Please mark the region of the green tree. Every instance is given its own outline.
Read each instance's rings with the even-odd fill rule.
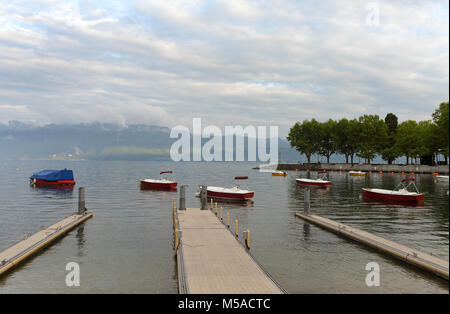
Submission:
[[[385,122],[387,126],[387,131],[389,136],[394,135],[396,134],[398,127],[398,119],[396,115],[392,113],[388,113],[385,118]]]
[[[395,147],[401,156],[405,156],[407,166],[409,163],[411,157],[417,157],[417,155],[420,150],[418,147],[420,147],[422,140],[420,136],[421,134],[419,126],[417,122],[412,120],[407,121],[403,122],[398,126],[398,130],[395,139]]]
[[[398,119],[396,115],[392,113],[388,113],[385,118],[385,122],[387,127],[387,133],[388,139],[387,137],[386,145],[382,148],[381,152],[382,159],[388,162],[388,164],[392,164],[395,159],[399,157],[399,153],[395,146],[395,136],[397,132],[398,128]]]
[[[422,160],[431,160],[431,165],[436,164],[436,158],[437,154],[441,151],[442,143],[442,138],[440,134],[438,125],[431,121],[422,121],[418,123],[418,136],[417,134],[418,142],[417,149],[412,152],[417,154]]]
[[[296,148],[296,150],[305,155],[309,165],[311,161],[311,156],[319,151],[320,145],[320,141],[319,137],[320,133],[320,125],[318,121],[314,119],[310,121],[306,120],[301,123],[297,122],[290,130],[289,134],[287,138],[291,146]]]
[[[327,159],[327,163],[330,163],[330,159],[331,155],[335,153],[337,148],[337,137],[336,133],[337,129],[337,124],[334,120],[330,119],[328,121],[319,124],[320,128],[319,143],[319,154],[325,156]]]
[[[446,158],[446,162],[448,165],[449,147],[449,102],[442,102],[432,115],[433,119],[437,126],[436,132],[439,136],[441,140],[440,151]]]
[[[358,156],[365,159],[367,163],[371,164],[371,160],[386,146],[386,144],[388,137],[387,130],[387,126],[385,122],[380,119],[378,115],[365,115],[361,117],[360,116],[359,120],[361,131],[361,140],[359,149],[357,153]]]
[[[357,119],[350,120],[343,118],[337,122],[336,129],[336,148],[338,152],[344,155],[346,159],[346,163],[349,163],[349,158],[351,159],[351,163],[353,166],[354,156],[359,149],[360,139],[360,125]]]

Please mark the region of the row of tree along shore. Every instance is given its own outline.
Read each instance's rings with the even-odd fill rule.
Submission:
[[[431,174],[435,173],[444,174],[449,174],[449,165],[439,165],[433,166],[425,165],[421,165],[377,164],[354,164],[354,165],[342,163],[336,163],[326,164],[322,163],[300,164],[291,163],[287,164],[277,164],[277,170],[310,171],[317,171],[321,170],[334,171],[363,171],[367,172],[371,171],[375,173],[381,172],[385,173],[389,173],[393,172],[398,173],[420,173]]]
[[[397,116],[392,113],[387,114],[384,120],[377,115],[363,115],[357,119],[349,120],[345,118],[338,121],[330,119],[324,122],[320,122],[315,119],[298,122],[291,128],[287,139],[292,147],[306,156],[309,165],[313,155],[318,154],[327,158],[327,163],[330,164],[330,157],[336,153],[344,155],[347,163],[354,164],[354,156],[365,159],[366,164],[370,164],[373,159],[378,155],[390,165],[399,157],[406,157],[407,166],[411,160],[424,165],[437,165],[437,156],[441,155],[445,157],[445,164],[448,164],[449,148],[449,102],[442,102],[432,115],[432,119],[418,122],[411,120],[405,121],[399,124]]]

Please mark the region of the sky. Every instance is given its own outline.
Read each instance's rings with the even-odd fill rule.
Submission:
[[[109,1],[91,0],[70,1],[49,0],[35,1],[0,1],[0,123],[14,120],[41,125],[52,123],[86,123],[95,121],[122,124],[148,124],[173,127],[177,125],[192,126],[192,118],[201,116],[203,125],[216,125],[222,128],[227,125],[279,126],[279,134],[284,136],[295,122],[313,118],[323,121],[329,119],[354,118],[364,114],[377,114],[383,118],[389,112],[396,114],[400,120],[428,120],[440,103],[449,100],[449,1],[389,0],[378,1],[218,0]]]

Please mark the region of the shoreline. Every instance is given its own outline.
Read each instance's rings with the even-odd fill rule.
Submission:
[[[372,164],[354,164],[354,165],[342,163],[330,164],[322,164],[312,163],[309,165],[305,163],[299,164],[293,164],[278,164],[276,170],[294,170],[303,171],[310,170],[315,171],[319,170],[336,171],[368,171],[377,172],[381,171],[386,172],[395,172],[400,173],[404,172],[406,173],[410,172],[427,174],[439,173],[440,174],[449,174],[449,165],[430,166],[426,165],[406,165]],[[262,166],[261,169],[265,169]]]

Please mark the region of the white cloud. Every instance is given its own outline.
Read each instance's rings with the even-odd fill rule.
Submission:
[[[321,119],[347,117],[351,118],[365,113],[375,113],[382,116],[389,112],[398,113],[400,119],[427,119],[441,101],[448,101],[448,4],[444,1],[375,1],[379,7],[380,25],[372,26],[366,24],[366,1],[220,1],[133,1],[129,2],[67,1],[17,1],[0,5],[0,104],[23,109],[0,109],[1,119],[36,120],[42,122],[86,122],[95,120],[125,124],[144,123],[164,125],[191,124],[191,117],[202,116],[207,123],[217,125],[278,124],[282,135],[296,121],[315,117]]]

